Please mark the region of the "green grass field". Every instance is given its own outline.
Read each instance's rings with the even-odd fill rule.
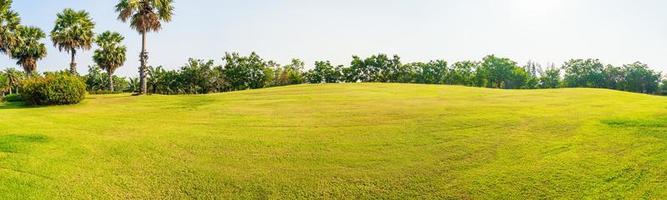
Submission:
[[[305,85],[196,96],[146,96],[112,95],[90,96],[79,106],[27,107],[15,104],[0,104],[0,199],[178,199],[189,198],[252,199],[333,198],[354,199],[379,198],[383,199],[432,198],[476,199],[573,198],[636,198],[667,199],[667,98],[599,89],[499,90],[461,87],[396,84],[336,84],[332,85]]]

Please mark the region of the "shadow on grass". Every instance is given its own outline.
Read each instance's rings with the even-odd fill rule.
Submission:
[[[11,153],[17,153],[21,151],[26,149],[28,145],[39,143],[43,143],[48,141],[48,137],[42,135],[36,134],[31,135],[8,135],[0,136],[0,152]]]
[[[656,138],[663,139],[667,139],[667,118],[662,117],[658,118],[634,119],[614,119],[602,120],[601,122],[606,125],[613,128],[618,129],[622,129],[626,130],[645,136],[652,136]]]
[[[47,106],[39,106],[29,105],[23,102],[0,102],[0,110],[19,109],[30,109],[46,107]]]

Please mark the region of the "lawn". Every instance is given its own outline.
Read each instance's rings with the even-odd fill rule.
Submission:
[[[440,198],[471,199],[598,198],[667,199],[667,98],[599,89],[501,90],[462,87],[401,84],[330,84],[326,85],[304,85],[206,95],[170,96],[91,95],[81,104],[72,106],[28,107],[16,104],[0,104],[0,199],[230,199],[291,199],[295,198],[342,199],[389,199]]]

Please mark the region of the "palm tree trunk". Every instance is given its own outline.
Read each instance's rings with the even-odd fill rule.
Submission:
[[[110,72],[108,72],[109,83],[109,85],[110,83],[109,88],[112,93],[114,92],[114,87],[113,74]]]
[[[8,80],[9,88],[9,93],[10,95],[14,93],[12,93],[14,82],[13,84],[13,80],[11,76],[11,74],[10,76],[8,72],[8,78],[7,76]]]
[[[140,61],[141,65],[139,70],[140,76],[140,89],[139,94],[146,94],[147,92],[146,72],[146,64],[148,56],[148,54],[146,51],[146,32],[142,32],[142,49],[140,57]]]
[[[76,50],[71,50],[71,58],[70,69],[70,73],[75,74],[77,74],[76,67],[77,64],[76,64],[75,60]]]

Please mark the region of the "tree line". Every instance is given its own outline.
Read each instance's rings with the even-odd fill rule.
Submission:
[[[317,61],[307,68],[303,61],[296,59],[285,65],[281,65],[274,61],[264,59],[257,54],[241,55],[237,53],[226,53],[219,64],[214,60],[192,59],[177,69],[169,70],[162,66],[148,66],[146,76],[147,92],[155,94],[201,94],[301,84],[376,82],[393,83],[437,84],[506,89],[537,89],[585,87],[590,88],[603,88],[650,94],[667,94],[667,80],[663,80],[660,72],[654,71],[645,64],[638,62],[617,66],[603,64],[597,59],[571,59],[557,67],[553,65],[544,67],[538,63],[530,61],[523,66],[508,58],[489,55],[478,61],[469,60],[450,63],[444,60],[434,60],[426,62],[415,62],[403,63],[398,55],[390,56],[381,53],[364,58],[354,55],[349,65],[334,65],[329,61]],[[138,78],[128,78],[116,76],[96,66],[90,66],[87,74],[82,77],[91,93],[106,93],[115,92],[109,88],[117,88],[119,92],[135,92],[141,90],[141,84]],[[14,69],[8,69],[0,72],[0,87],[5,93],[19,90],[18,83],[27,76]]]
[[[606,65],[595,59],[572,59],[557,67],[553,65],[542,67],[539,63],[531,62],[521,65],[511,59],[490,55],[478,61],[461,61],[452,63],[442,60],[403,63],[398,55],[377,54],[364,58],[354,55],[349,65],[334,65],[329,61],[317,61],[307,68],[303,61],[296,59],[285,65],[269,60],[265,60],[255,53],[244,55],[226,52],[220,65],[213,60],[191,59],[177,70],[169,70],[161,66],[153,67],[147,64],[148,55],[145,42],[148,33],[162,30],[162,24],[171,21],[174,9],[172,0],[120,0],[114,8],[120,21],[126,22],[142,36],[142,45],[138,78],[122,78],[114,75],[115,70],[125,64],[127,48],[123,44],[124,37],[117,32],[107,31],[100,34],[94,34],[95,24],[85,10],[66,9],[57,14],[54,27],[49,35],[55,47],[70,56],[69,74],[77,75],[76,54],[81,51],[89,50],[96,46],[93,56],[96,66],[89,66],[88,74],[80,77],[86,84],[87,90],[94,93],[123,92],[166,94],[196,94],[231,91],[297,84],[376,82],[462,85],[466,86],[509,89],[522,89],[578,87],[604,88],[651,94],[667,94],[661,73],[652,70],[645,64],[637,62],[620,66]],[[47,36],[40,28],[21,25],[19,14],[11,9],[12,0],[0,0],[0,52],[16,60],[18,65],[22,66],[24,74],[12,68],[0,72],[0,94],[19,92],[21,80],[36,76],[37,61],[46,56],[46,45],[40,41]]]
[[[667,94],[667,85],[662,83],[662,74],[651,69],[646,65],[640,62],[617,66],[603,64],[597,59],[572,59],[557,67],[553,65],[545,67],[535,62],[531,62],[521,65],[511,59],[490,55],[485,57],[480,61],[459,61],[451,64],[444,60],[436,60],[425,62],[415,62],[403,63],[398,55],[378,54],[363,58],[354,55],[349,65],[334,65],[329,61],[317,61],[308,67],[303,61],[296,59],[285,65],[281,65],[274,61],[261,58],[258,54],[241,55],[237,53],[227,53],[218,65],[215,60],[191,59],[178,69],[169,70],[161,66],[147,68],[147,87],[149,93],[162,94],[201,94],[300,84],[376,82],[393,83],[437,84],[506,89],[540,89],[573,87],[602,88],[649,94]],[[117,77],[129,91],[137,88],[135,79],[125,79]],[[98,69],[97,72],[91,72],[86,76],[93,77],[104,77]],[[107,85],[102,78],[97,78],[101,83],[91,85]],[[106,87],[96,87],[102,89]]]

